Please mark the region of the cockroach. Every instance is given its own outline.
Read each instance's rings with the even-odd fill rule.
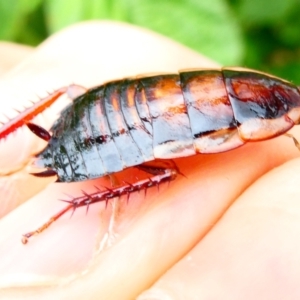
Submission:
[[[150,179],[138,180],[132,184],[125,183],[124,185],[73,198],[66,207],[37,230],[27,233],[23,237],[23,243],[27,242],[30,237],[41,232],[61,216],[68,210],[117,197],[154,186],[175,179],[179,171],[171,159],[205,153],[217,153],[231,150],[250,142],[267,140],[284,134],[294,126],[300,123],[300,89],[289,82],[262,72],[240,68],[183,70],[176,74],[165,74],[116,80],[87,90],[62,111],[60,117],[50,129],[51,133],[29,121],[69,89],[65,86],[39,102],[48,104],[40,105],[40,110],[34,109],[26,110],[16,123],[13,119],[0,130],[0,138],[5,137],[19,126],[26,124],[31,131],[48,142],[46,148],[36,155],[34,165],[44,170],[33,175],[43,177],[56,175],[59,182],[68,182],[81,181],[116,173],[130,167],[137,167],[151,174]],[[170,161],[167,165],[161,162],[155,163],[157,159]],[[295,145],[300,149],[297,140],[293,137]]]

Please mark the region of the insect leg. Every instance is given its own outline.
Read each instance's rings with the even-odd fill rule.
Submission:
[[[169,159],[170,160],[157,159],[156,160],[148,162],[146,162],[140,165],[134,166],[137,168],[143,171],[153,175],[157,175],[164,174],[166,170],[168,170],[172,171],[174,176],[175,176],[173,179],[175,179],[175,178],[177,174],[179,174],[185,177],[187,177],[182,173],[181,173],[174,161]]]
[[[44,111],[49,107],[62,95],[68,91],[68,87],[63,87],[37,102],[30,107],[21,112],[14,118],[10,120],[6,123],[0,128],[0,140],[5,138],[10,134],[14,132],[18,129],[31,121],[31,120]]]
[[[31,232],[29,232],[23,235],[22,239],[22,243],[25,244],[27,244],[29,238],[42,232],[46,229],[55,221],[64,214],[68,211],[73,208],[73,204],[70,204],[67,206],[62,210],[56,214],[52,216],[49,220],[40,227],[37,229]]]
[[[70,200],[61,200],[68,203],[66,207],[59,212],[53,216],[45,223],[42,226],[35,230],[27,233],[23,235],[22,241],[23,245],[27,243],[29,238],[35,235],[39,234],[49,227],[52,223],[58,219],[68,211],[70,210],[74,210],[79,207],[86,206],[103,201],[107,203],[110,199],[124,195],[127,195],[136,191],[145,190],[150,187],[157,186],[161,183],[170,181],[175,179],[177,174],[178,174],[177,169],[171,168],[165,168],[156,164],[149,164],[151,163],[143,165],[138,167],[149,173],[156,174],[151,177],[146,179],[140,180],[134,183],[126,183],[122,186],[114,188],[107,188],[103,190],[97,189],[97,191],[89,194],[83,191],[83,196],[75,197]],[[173,166],[175,165],[172,161],[170,164]]]

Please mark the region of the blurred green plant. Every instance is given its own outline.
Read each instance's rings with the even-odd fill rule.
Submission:
[[[224,65],[239,65],[264,70],[300,84],[300,73],[298,69],[300,65],[300,19],[298,15],[300,11],[300,0],[275,0],[271,2],[267,0],[167,0],[154,1],[150,0],[76,0],[69,1],[61,0],[0,0],[0,39],[13,41],[32,45],[36,45],[53,33],[76,22],[92,19],[105,19],[118,20],[145,27],[160,33],[178,41],[212,58]]]

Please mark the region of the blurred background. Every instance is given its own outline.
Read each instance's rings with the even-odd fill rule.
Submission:
[[[92,19],[106,19],[122,21],[148,28],[178,41],[226,66],[243,66],[262,70],[279,76],[300,85],[300,0],[161,0],[157,1],[151,0],[9,0],[0,0],[0,40],[12,41],[29,45],[37,45],[53,33],[69,25],[80,21]]]

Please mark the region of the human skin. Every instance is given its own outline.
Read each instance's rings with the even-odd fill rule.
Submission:
[[[272,140],[248,144],[235,150],[213,155],[202,155],[174,160],[184,177],[180,175],[170,185],[162,184],[159,189],[149,189],[146,196],[141,193],[131,194],[128,204],[125,198],[113,200],[106,209],[104,203],[92,205],[87,214],[83,208],[77,209],[73,216],[66,215],[41,234],[31,239],[26,246],[20,243],[21,235],[36,228],[64,206],[58,199],[67,199],[66,193],[73,196],[80,195],[82,190],[89,192],[95,191],[94,186],[110,186],[110,180],[104,179],[72,184],[50,183],[29,175],[26,168],[17,167],[8,175],[1,173],[3,182],[10,182],[12,189],[33,197],[20,206],[15,208],[23,199],[17,197],[18,193],[9,193],[2,182],[0,190],[4,218],[0,222],[0,298],[17,299],[133,299],[172,299],[299,299],[300,254],[300,204],[300,169],[299,152],[290,139],[283,136]],[[1,78],[0,87],[1,98],[12,107],[36,94],[44,96],[46,92],[74,82],[87,87],[91,87],[109,80],[151,72],[174,72],[182,68],[213,67],[217,65],[192,51],[153,33],[123,24],[104,22],[90,22],[71,27],[52,37],[25,59],[22,64]],[[2,142],[0,152],[1,162],[0,171],[16,164],[16,157],[28,158],[44,145],[26,128],[22,128],[16,135]],[[142,174],[130,170],[118,178],[119,183],[123,179],[131,181]],[[47,128],[49,120],[42,117],[35,120]],[[297,137],[300,131],[295,127],[291,132]],[[1,152],[3,148],[9,148],[6,156]],[[40,188],[42,193],[35,195]],[[2,166],[7,160],[10,164]]]

